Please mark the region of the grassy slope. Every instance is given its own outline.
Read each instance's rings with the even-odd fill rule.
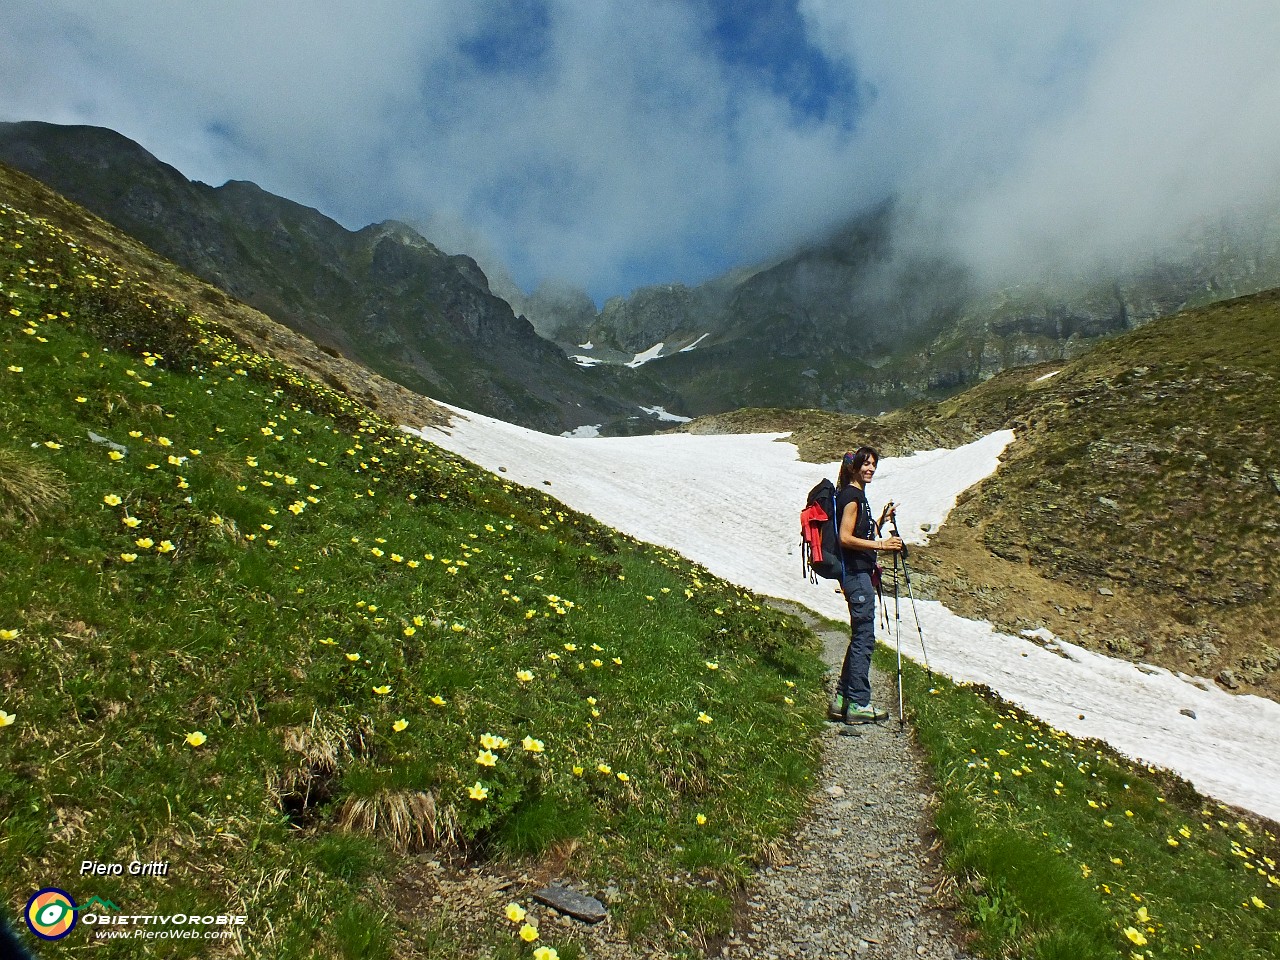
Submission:
[[[133,912],[232,911],[250,916],[244,948],[259,956],[338,956],[470,954],[484,944],[516,955],[515,927],[499,914],[467,929],[444,908],[388,911],[395,885],[419,870],[416,851],[536,862],[562,840],[576,841],[565,874],[623,891],[614,918],[634,935],[695,944],[727,930],[737,881],[803,809],[814,765],[821,669],[800,626],[672,554],[635,543],[535,492],[515,487],[401,433],[349,399],[241,346],[230,336],[86,247],[86,239],[7,207],[0,216],[4,312],[0,319],[0,567],[0,706],[14,721],[0,730],[0,871],[13,909],[46,884],[108,898]],[[79,879],[74,868],[82,861],[170,861],[169,877]],[[90,949],[88,935],[76,930],[67,952]],[[90,431],[128,449],[126,455],[89,437]],[[107,955],[134,956],[118,941]]]
[[[512,870],[582,877],[593,890],[616,883],[615,919],[630,931],[691,949],[725,931],[736,884],[800,811],[814,760],[812,719],[821,712],[817,667],[795,625],[667,552],[642,547],[537,493],[510,486],[394,431],[346,398],[248,351],[84,248],[89,242],[5,207],[0,213],[4,313],[0,315],[0,501],[7,515],[0,528],[0,710],[14,721],[0,728],[0,875],[12,910],[37,886],[60,883],[82,899],[96,893],[132,911],[205,909],[249,914],[243,946],[253,956],[531,956],[500,908],[506,895],[529,906],[527,884],[475,905],[475,922],[416,894],[448,851]],[[941,830],[983,955],[1028,957],[1275,956],[1278,844],[1270,826],[1201,799],[1182,784],[1039,725],[986,694],[923,676],[907,664],[907,703],[938,777]],[[76,878],[80,859],[127,860],[169,860],[167,879]],[[492,767],[476,763],[485,733],[507,738]],[[86,436],[89,428],[130,448],[121,460]],[[76,930],[59,955],[88,951],[87,933]],[[566,959],[577,953],[570,937],[551,941]],[[200,945],[176,942],[171,955],[194,955]],[[106,955],[140,955],[115,940]],[[129,260],[149,275],[164,265]]]

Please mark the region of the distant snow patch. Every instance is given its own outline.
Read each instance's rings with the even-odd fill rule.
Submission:
[[[708,337],[710,333],[705,333],[696,340],[678,352],[686,352],[691,351],[696,348],[698,344]]]
[[[692,418],[677,415],[667,412],[663,406],[643,407],[639,408],[646,413],[662,421],[686,423],[691,422]]]
[[[605,361],[599,359],[580,355],[573,355],[569,358],[582,367],[590,367],[599,365]]]
[[[644,352],[636,354],[632,361],[627,362],[625,365],[632,368],[635,368],[647,362],[660,356],[665,345],[664,342],[659,342]]]
[[[1045,381],[1055,376],[1062,371],[1057,370],[1046,374],[1038,378],[1032,382],[1037,383]]]
[[[592,341],[588,341],[585,343],[578,345],[580,349],[587,350],[593,350],[594,346]]]
[[[583,425],[571,431],[564,431],[560,436],[567,438],[595,438],[599,437],[600,423],[595,425]]]

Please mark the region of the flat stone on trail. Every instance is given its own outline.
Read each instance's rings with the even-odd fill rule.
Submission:
[[[608,914],[604,905],[599,900],[556,884],[552,884],[532,894],[533,899],[553,908],[562,913],[588,923],[596,923],[606,918]]]

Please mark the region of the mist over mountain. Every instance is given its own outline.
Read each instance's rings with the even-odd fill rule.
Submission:
[[[838,411],[872,413],[919,400],[940,397],[1010,367],[1075,357],[1100,339],[1138,327],[1158,316],[1280,286],[1280,207],[1252,209],[1205,220],[1161,253],[1131,254],[1113,267],[1064,263],[1006,284],[939,247],[920,244],[914,210],[888,202],[847,223],[844,228],[777,261],[741,270],[693,288],[678,284],[647,287],[610,301],[587,323],[579,298],[572,310],[559,306],[573,302],[568,294],[529,304],[539,328],[565,345],[590,341],[595,358],[618,363],[662,343],[661,354],[645,365],[699,412],[721,412],[745,404],[816,407]]]
[[[783,257],[736,269],[703,284],[654,284],[596,306],[587,293],[567,283],[548,281],[526,294],[500,265],[484,270],[467,254],[448,254],[403,223],[387,221],[351,232],[321,213],[237,180],[216,188],[191,181],[125,137],[97,128],[24,123],[0,125],[0,158],[56,187],[202,278],[315,340],[419,392],[547,432],[643,433],[665,425],[655,408],[693,417],[751,406],[875,413],[949,395],[1010,367],[1077,356],[1099,340],[1176,311],[1280,285],[1280,208],[1255,207],[1202,222],[1162,253],[1132,251],[1112,268],[1067,261],[1009,284],[936,244],[922,243],[920,205],[886,201]]]

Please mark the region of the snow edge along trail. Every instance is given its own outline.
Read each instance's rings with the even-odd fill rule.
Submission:
[[[835,621],[847,620],[847,607],[831,581],[812,585],[800,575],[798,515],[808,491],[823,475],[834,478],[839,464],[805,464],[784,434],[716,435],[669,434],[626,438],[572,438],[550,436],[444,404],[455,415],[448,428],[403,429],[511,480],[542,492],[633,537],[674,550],[726,580],[768,596],[791,600]],[[1258,696],[1226,694],[1209,681],[1118,660],[1056,640],[1056,653],[1028,640],[996,631],[989,622],[962,619],[936,601],[915,601],[931,669],[957,681],[986,684],[1010,702],[1075,737],[1100,739],[1130,758],[1177,772],[1203,793],[1280,822],[1280,750],[1280,704]],[[899,504],[899,524],[908,543],[921,543],[944,522],[960,493],[994,472],[1013,431],[999,431],[954,450],[921,451],[909,457],[884,459],[868,493],[874,509],[891,499]],[[910,602],[902,598],[902,653],[923,660]],[[880,631],[880,641],[894,644],[894,635]]]

